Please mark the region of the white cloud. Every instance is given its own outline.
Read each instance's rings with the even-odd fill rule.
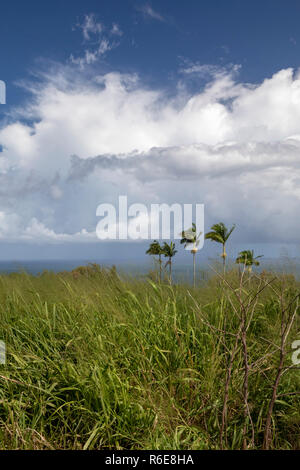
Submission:
[[[81,29],[86,44],[89,44],[89,48],[86,48],[83,54],[77,57],[72,54],[70,56],[70,63],[78,66],[82,70],[87,66],[93,64],[103,57],[109,51],[119,46],[119,42],[111,41],[109,37],[114,36],[122,36],[122,32],[118,24],[114,23],[108,32],[107,29],[103,23],[97,21],[95,14],[92,13],[85,16],[82,24],[77,24],[77,27]]]
[[[50,243],[57,242],[84,242],[97,241],[96,232],[89,232],[85,229],[83,229],[79,232],[72,234],[57,233],[53,230],[46,227],[43,223],[39,222],[36,218],[32,218],[27,226],[24,230],[20,232],[18,239],[25,241],[37,241]]]
[[[114,47],[118,47],[116,43],[111,43],[106,39],[102,39],[99,44],[97,48],[92,50],[85,50],[84,55],[80,57],[74,57],[71,53],[70,60],[72,64],[78,65],[82,70],[86,65],[90,65],[95,63],[96,62],[109,51],[113,49]]]
[[[114,35],[121,36],[123,35],[123,33],[118,24],[117,23],[113,23],[110,33]]]
[[[97,168],[103,171],[114,169],[120,169],[124,172],[143,182],[149,182],[158,180],[173,179],[190,180],[202,178],[218,178],[224,176],[230,176],[250,174],[256,174],[276,168],[288,170],[300,167],[300,143],[298,139],[288,139],[282,142],[270,143],[251,142],[245,143],[230,142],[214,145],[197,144],[172,147],[155,147],[146,152],[137,152],[130,155],[106,155],[86,159],[72,156],[72,163],[69,178],[73,180],[86,178],[89,174],[94,172]]]
[[[85,15],[83,23],[77,25],[82,31],[84,39],[88,42],[90,40],[92,35],[98,35],[103,32],[104,27],[102,23],[97,21],[96,18],[95,14],[92,13],[90,14]]]
[[[138,7],[137,9],[142,12],[144,16],[158,21],[164,22],[165,20],[163,16],[159,13],[153,9],[151,5],[148,3]]]
[[[21,216],[12,212],[7,212],[0,211],[0,240],[14,242],[19,241],[52,243],[67,242],[93,242],[97,241],[96,231],[89,232],[85,229],[82,229],[78,232],[73,234],[57,233],[52,229],[47,228],[42,222],[40,222],[34,217],[29,220],[27,225],[24,224]]]
[[[2,239],[10,239],[51,241],[94,240],[97,221],[96,208],[100,202],[115,202],[120,194],[127,194],[131,201],[149,204],[156,202],[192,202],[205,203],[207,223],[223,220],[237,223],[241,232],[256,241],[265,240],[293,241],[299,232],[300,224],[297,215],[300,197],[300,76],[291,69],[282,70],[258,85],[240,83],[235,71],[209,69],[210,80],[198,93],[188,94],[187,89],[179,89],[177,95],[170,98],[162,91],[145,88],[136,76],[111,73],[94,77],[89,81],[71,68],[53,69],[35,91],[31,102],[12,116],[13,122],[0,127],[0,144],[3,148],[0,161],[0,235]],[[22,122],[22,112],[25,118],[33,120],[33,125]]]

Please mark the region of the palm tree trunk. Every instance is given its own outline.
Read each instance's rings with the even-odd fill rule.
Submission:
[[[170,256],[169,261],[169,272],[170,280],[170,284],[172,284],[172,259]]]
[[[159,274],[160,284],[162,280],[162,266],[161,255],[159,255]]]
[[[226,255],[225,246],[225,242],[223,245],[223,255],[222,253],[223,261],[223,273],[225,276],[226,264]]]
[[[195,257],[196,253],[193,253],[193,285],[195,289],[196,281],[196,259]]]

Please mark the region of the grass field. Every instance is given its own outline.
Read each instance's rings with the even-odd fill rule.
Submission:
[[[0,365],[0,449],[262,449],[270,404],[278,369],[282,365],[273,409],[271,413],[267,447],[275,449],[300,449],[300,369],[291,362],[291,343],[300,337],[300,320],[297,305],[300,285],[292,276],[264,273],[258,276],[245,275],[241,282],[237,272],[231,270],[223,281],[217,274],[201,287],[193,288],[188,285],[159,284],[150,279],[120,279],[115,270],[105,270],[95,265],[68,273],[55,274],[46,272],[38,276],[31,276],[25,273],[0,276],[0,339],[5,341],[7,349],[6,365]],[[291,323],[281,349],[282,331]],[[284,363],[280,362],[282,351]]]

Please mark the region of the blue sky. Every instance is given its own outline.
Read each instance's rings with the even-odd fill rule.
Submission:
[[[299,26],[300,4],[295,0],[270,0],[246,2],[235,0],[224,2],[219,0],[205,1],[190,0],[186,3],[174,0],[154,1],[150,3],[135,0],[85,1],[62,1],[42,2],[31,0],[25,2],[12,0],[1,4],[0,34],[2,79],[8,83],[10,104],[23,98],[14,85],[15,80],[22,79],[27,75],[39,58],[64,62],[68,60],[71,53],[80,53],[84,48],[80,29],[74,30],[77,24],[81,22],[86,14],[95,13],[98,21],[109,27],[116,22],[124,33],[120,40],[120,46],[111,51],[106,66],[123,71],[134,71],[145,75],[148,80],[167,86],[180,67],[182,59],[201,62],[205,64],[222,64],[231,62],[242,65],[241,80],[257,82],[283,68],[298,67],[300,35]],[[147,11],[147,7],[159,16],[153,17]]]
[[[299,28],[300,4],[295,0],[234,1],[135,1],[131,0],[26,2],[12,0],[1,5],[0,28],[0,77],[7,85],[7,105],[0,105],[0,232],[4,257],[11,258],[81,256],[111,257],[114,253],[143,256],[144,247],[140,244],[112,246],[95,240],[96,208],[101,201],[115,203],[119,194],[128,194],[130,201],[148,204],[158,202],[197,202],[206,204],[206,229],[216,221],[239,225],[233,243],[233,250],[245,243],[270,254],[279,254],[284,245],[292,255],[298,255],[297,238],[298,220],[295,216],[299,204],[300,96],[299,62],[300,32]],[[212,247],[206,243],[207,253],[212,254]]]

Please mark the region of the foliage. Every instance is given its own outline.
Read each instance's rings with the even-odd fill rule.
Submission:
[[[242,264],[245,266],[251,266],[256,265],[254,266],[259,266],[260,262],[259,263],[258,258],[260,258],[263,256],[261,255],[254,257],[254,251],[252,250],[245,250],[240,252],[236,260],[237,265],[238,264]]]
[[[7,365],[0,365],[0,441],[1,449],[218,449],[228,354],[238,325],[235,310],[239,305],[232,291],[227,289],[217,276],[191,294],[189,286],[161,284],[146,280],[120,278],[115,271],[93,265],[58,274],[45,272],[36,277],[25,273],[0,276],[0,325],[1,337],[7,345]],[[278,361],[278,344],[281,326],[279,315],[281,304],[275,292],[282,292],[282,302],[288,303],[300,289],[294,278],[277,275],[273,285],[260,293],[248,332],[249,363],[254,365],[249,376],[249,401],[255,429],[255,448],[262,448],[265,416]],[[282,376],[279,392],[282,396],[276,401],[273,416],[272,447],[278,449],[299,449],[300,423],[299,370],[290,369]],[[241,373],[243,353],[239,348],[234,361],[228,400],[227,449],[238,449],[242,447],[244,415],[243,399],[240,392],[243,379]],[[242,294],[246,300],[258,292],[260,279],[254,276],[247,279]],[[290,365],[291,342],[299,333],[299,314],[292,328],[287,346],[287,365]],[[225,278],[235,292],[239,285],[238,272],[229,271]],[[272,274],[264,272],[264,282],[271,280]],[[220,331],[227,331],[226,345]]]
[[[219,222],[221,223],[214,224],[211,228],[211,232],[206,233],[205,238],[205,239],[209,239],[216,242],[220,243],[224,245],[235,228],[234,224],[230,230],[223,224],[225,223]]]

